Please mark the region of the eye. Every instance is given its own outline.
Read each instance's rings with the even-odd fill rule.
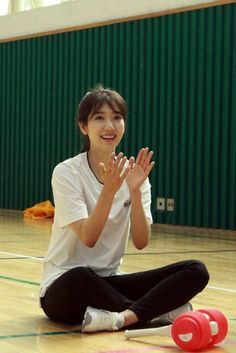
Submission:
[[[103,120],[103,116],[101,115],[97,115],[93,118],[96,120]]]
[[[123,119],[123,117],[119,114],[118,114],[114,116],[114,120],[118,121]]]

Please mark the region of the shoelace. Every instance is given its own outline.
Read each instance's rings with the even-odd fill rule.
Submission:
[[[116,322],[116,318],[114,314],[112,313],[108,313],[104,311],[104,315],[102,315],[100,319],[101,319],[100,324],[102,329],[110,329],[115,330],[117,329]]]

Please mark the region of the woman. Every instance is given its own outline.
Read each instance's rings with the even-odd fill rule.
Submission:
[[[40,292],[42,308],[48,317],[61,323],[82,324],[81,332],[112,331],[136,324],[146,325],[155,318],[171,322],[180,314],[191,309],[189,301],[206,286],[209,276],[204,264],[196,260],[181,261],[161,268],[135,273],[121,274],[119,270],[130,232],[135,247],[140,250],[147,246],[150,239],[152,218],[150,210],[151,196],[148,176],[154,165],[151,160],[154,153],[145,147],[140,150],[136,159],[132,157],[128,159],[121,153],[116,154],[116,150],[125,132],[127,109],[125,101],[116,91],[99,86],[86,94],[79,105],[78,116],[78,126],[86,140],[86,145],[82,153],[57,165],[53,172],[52,183],[55,206],[55,216],[49,248],[44,261],[44,273]]]

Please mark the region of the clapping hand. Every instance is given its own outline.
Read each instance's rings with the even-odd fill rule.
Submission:
[[[153,155],[153,151],[149,151],[149,148],[142,148],[139,152],[135,162],[134,156],[129,159],[129,163],[130,169],[126,177],[126,181],[128,185],[131,192],[134,191],[139,190],[141,186],[148,176],[154,165],[154,162],[150,162]]]
[[[114,151],[111,155],[107,165],[103,163],[99,163],[100,171],[104,185],[104,186],[108,191],[112,192],[116,192],[121,186],[126,177],[127,176],[130,169],[130,163],[126,166],[127,159],[123,154],[121,151],[116,157]]]
[[[108,190],[116,192],[121,186],[125,179],[131,192],[132,191],[139,190],[141,186],[148,176],[154,165],[154,162],[150,162],[153,155],[153,151],[149,151],[149,148],[142,148],[139,152],[137,158],[131,157],[128,162],[128,164],[126,164],[127,159],[122,152],[115,156],[115,153],[112,153],[107,165],[104,165],[104,162],[99,164],[101,174],[104,184]]]

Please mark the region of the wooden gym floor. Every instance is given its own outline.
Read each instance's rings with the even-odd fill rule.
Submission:
[[[0,353],[7,353],[125,353],[143,353],[154,352],[167,353],[180,351],[171,338],[158,336],[144,337],[138,339],[126,340],[123,332],[85,334],[79,333],[79,327],[68,327],[54,323],[46,318],[38,305],[38,293],[41,276],[42,260],[47,248],[50,236],[51,220],[42,221],[24,220],[20,212],[0,210]],[[136,250],[129,244],[122,268],[125,271],[135,271],[148,269],[184,259],[196,258],[205,262],[208,267],[211,277],[209,284],[205,290],[193,299],[192,303],[195,309],[210,307],[219,309],[228,317],[229,325],[229,331],[226,340],[208,351],[218,353],[235,353],[236,349],[236,231],[228,231],[184,228],[169,226],[159,226],[153,225],[150,246],[141,252]]]

